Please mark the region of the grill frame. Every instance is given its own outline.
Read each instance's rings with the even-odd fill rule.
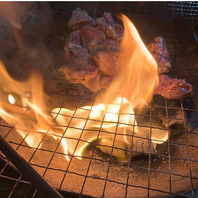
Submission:
[[[197,13],[196,8],[198,4],[195,2],[132,2],[122,3],[118,2],[114,4],[110,2],[106,3],[101,2],[90,3],[90,7],[95,7],[93,15],[102,15],[104,11],[117,12],[119,11],[127,15],[135,14],[138,15],[148,16],[152,18],[158,17],[158,20],[166,21],[162,24],[164,33],[166,36],[167,31],[165,26],[166,22],[170,22],[174,16],[179,15],[185,16],[192,24],[195,27],[198,22],[196,17]],[[195,196],[197,192],[194,188],[193,184],[193,180],[198,178],[192,176],[191,163],[197,161],[191,159],[189,152],[189,147],[198,147],[195,145],[188,144],[188,136],[189,132],[186,125],[187,121],[184,116],[185,123],[184,128],[185,139],[187,143],[173,143],[187,147],[188,154],[188,158],[179,158],[179,160],[183,160],[189,162],[189,168],[190,176],[188,176],[171,173],[171,160],[178,158],[171,156],[170,146],[172,143],[170,139],[168,141],[168,155],[157,155],[161,158],[167,158],[169,165],[169,172],[164,172],[169,175],[170,187],[169,192],[165,192],[168,196],[181,195],[185,195],[185,193],[178,193],[176,194],[171,192],[172,188],[171,180],[172,174],[184,178],[189,178],[191,185],[191,196]],[[129,177],[130,168],[131,166],[148,171],[148,183],[147,187],[139,185],[129,185],[133,187],[147,190],[147,195],[149,196],[152,190],[158,191],[164,193],[163,190],[155,189],[151,188],[151,172],[162,173],[163,171],[152,169],[152,156],[149,154],[148,164],[147,168],[128,163],[111,161],[112,156],[110,156],[106,179],[100,179],[105,181],[104,190],[101,196],[105,196],[105,190],[108,182],[112,182],[126,187],[126,191],[125,196],[127,197],[128,180],[124,183],[115,181],[111,181],[108,177],[109,170],[112,163],[116,163],[120,165],[124,165],[128,166],[128,173],[127,177]],[[66,101],[74,99],[78,101],[74,108],[80,108],[83,99],[85,103],[90,102],[90,98],[84,100],[84,95],[80,93],[85,92],[90,94],[89,91],[80,86],[80,88],[69,84],[65,86],[61,81],[56,85],[66,87],[69,89],[65,94],[60,93],[58,94],[52,93],[48,104],[56,106],[58,102],[53,98],[56,97],[65,98],[59,106],[63,107]],[[63,2],[49,3],[53,11],[53,16],[56,20],[62,17],[67,20],[73,10],[78,6],[82,9],[86,9],[87,5],[86,1],[82,3]],[[93,159],[103,163],[103,159],[96,159],[92,157],[88,157],[84,156],[85,159],[90,159],[89,165],[85,174],[81,175],[72,171],[68,171],[69,167],[64,171],[64,175],[62,183],[68,173],[83,176],[84,180],[81,192],[79,193],[63,192],[61,184],[58,190],[63,194],[67,194],[78,197],[87,195],[82,192],[85,187],[86,179],[89,178],[95,179],[94,176],[89,176],[89,170]],[[183,53],[181,46],[174,37],[169,38],[164,37],[169,43],[174,43],[173,51],[175,52],[171,54],[173,65],[173,70],[170,74],[174,77],[181,78],[180,69],[178,65],[180,63],[177,59],[177,49]],[[15,183],[10,192],[9,196],[14,198],[14,193],[16,189],[21,183],[30,185],[19,172],[17,178],[13,178],[12,176],[6,176],[6,173],[5,169],[9,167],[9,161],[3,157],[6,162],[0,173],[0,177],[10,180],[15,182]],[[197,89],[193,77],[190,82],[194,87],[194,98],[188,99],[179,99],[182,112],[187,111],[197,111]],[[37,148],[32,148],[34,151],[28,162],[35,168],[45,169],[42,175],[45,178],[46,171],[50,169],[54,169],[49,167],[51,160],[49,162],[47,166],[44,166],[36,164],[31,161],[37,151],[50,152],[52,153],[52,159],[56,153],[63,155],[63,154],[56,151],[50,151],[39,147],[39,144]],[[187,69],[184,70],[188,72],[184,77],[188,81],[192,77],[191,73],[197,69],[191,69],[191,55],[185,54],[185,58],[187,59]],[[183,100],[192,100],[196,107],[196,109],[194,109],[183,107]],[[28,146],[23,144],[24,140],[19,143],[7,140],[17,150],[24,147],[29,148]],[[57,57],[55,57],[55,68],[62,64],[63,60],[63,52]],[[14,128],[1,123],[1,127],[10,127],[9,131],[4,136],[5,140]],[[31,197],[35,197],[39,196],[37,190],[33,189],[30,194]],[[170,100],[165,99],[165,105],[167,120],[168,118],[168,104]],[[24,79],[23,70],[18,76],[19,79]],[[92,101],[97,96],[91,94]],[[47,135],[45,134],[42,140],[44,140]],[[189,121],[196,122],[197,119]],[[73,157],[71,154],[71,163]],[[152,32],[156,32],[155,28]],[[74,95],[73,89],[76,91]],[[60,170],[55,168],[55,171]],[[170,51],[173,50],[168,47]],[[164,17],[168,15],[168,18]]]

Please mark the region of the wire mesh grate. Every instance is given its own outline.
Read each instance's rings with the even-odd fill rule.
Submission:
[[[51,110],[55,108],[72,110],[71,115],[59,112],[53,112],[55,119],[60,116],[64,119],[68,119],[69,123],[59,126],[65,129],[59,133],[42,132],[27,130],[24,136],[20,136],[16,130],[2,119],[0,121],[0,133],[35,170],[65,196],[81,197],[85,196],[102,197],[164,197],[179,196],[196,197],[198,181],[197,170],[198,166],[197,153],[198,146],[197,141],[197,106],[197,66],[198,60],[195,54],[187,54],[175,37],[172,27],[172,21],[175,16],[180,15],[185,16],[194,27],[197,23],[197,2],[176,2],[89,2],[54,2],[50,3],[51,12],[53,13],[54,25],[59,36],[63,34],[63,40],[48,38],[45,43],[49,49],[53,58],[53,66],[57,68],[65,63],[63,49],[65,37],[68,35],[67,24],[73,10],[77,7],[88,11],[89,15],[97,17],[102,15],[104,11],[115,13],[121,12],[127,15],[136,26],[144,42],[148,44],[156,35],[162,35],[166,40],[173,64],[173,68],[170,73],[171,77],[184,78],[194,86],[194,96],[187,98],[173,100],[155,96],[146,113],[134,112],[134,116],[147,119],[147,126],[144,122],[137,125],[141,128],[148,127],[151,131],[155,128],[152,124],[156,118],[163,117],[163,125],[169,132],[167,141],[157,147],[157,153],[151,154],[151,132],[147,138],[136,135],[129,136],[132,143],[129,148],[117,147],[116,138],[122,138],[123,134],[119,133],[120,118],[123,114],[119,113],[117,122],[113,122],[113,131],[105,131],[102,126],[108,123],[105,119],[105,114],[99,119],[90,119],[90,113],[97,99],[97,94],[93,94],[83,86],[67,83],[62,78],[50,83],[50,92],[46,106]],[[1,153],[0,158],[0,193],[1,197],[24,197],[40,197],[39,193],[21,173],[14,168],[5,156]],[[25,68],[18,69],[17,65],[22,64],[21,58],[12,59],[18,53],[16,48],[14,56],[8,49],[2,58],[10,75],[19,80],[27,79],[27,73]],[[95,133],[97,140],[101,134],[112,135],[114,140],[111,146],[104,145],[98,142],[87,142],[83,135],[90,132]],[[132,150],[134,139],[146,140],[150,148],[143,156],[141,152]],[[114,151],[128,153],[132,158],[130,162],[118,160],[112,155]],[[75,142],[73,153],[65,153],[62,146],[66,139]],[[40,140],[33,146],[29,146],[25,141],[32,134],[40,134]],[[80,161],[78,154],[74,154],[78,147],[78,145],[90,143]],[[87,122],[96,122],[99,127],[95,130],[86,128]],[[67,135],[70,128],[80,136],[72,137]],[[98,147],[112,150],[109,155],[102,153]],[[82,126],[73,125],[73,121],[82,122]],[[175,118],[178,124],[170,125]],[[86,105],[91,105],[91,109],[84,109]],[[171,115],[176,112],[174,119]],[[59,47],[56,42],[61,42]],[[67,156],[71,161],[66,161]],[[83,110],[83,114],[78,113]]]

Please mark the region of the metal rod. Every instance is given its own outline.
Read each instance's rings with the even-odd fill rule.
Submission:
[[[0,135],[0,149],[3,153],[13,164],[23,175],[23,176],[31,182],[38,190],[41,193],[46,197],[51,198],[63,198],[63,196],[61,195],[51,186],[33,169],[31,165],[29,165],[25,159],[18,154],[16,150],[14,150],[6,140]]]

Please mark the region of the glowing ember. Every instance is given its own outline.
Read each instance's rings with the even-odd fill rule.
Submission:
[[[47,112],[44,100],[44,95],[42,91],[42,77],[34,73],[27,82],[17,82],[10,77],[2,63],[0,68],[0,72],[2,76],[0,80],[1,92],[8,95],[8,103],[2,100],[0,102],[0,116],[17,130],[30,146],[35,147],[39,146],[42,138],[41,133],[46,133],[55,137],[55,139],[59,138],[60,133],[64,134],[61,141],[67,161],[69,158],[69,154],[75,155],[80,160],[84,149],[90,142],[98,141],[101,150],[107,153],[122,157],[123,152],[116,150],[112,151],[112,146],[119,147],[132,144],[132,141],[139,141],[133,135],[143,137],[148,140],[152,139],[152,147],[154,148],[156,143],[162,143],[168,139],[168,132],[165,130],[142,127],[138,127],[134,113],[134,108],[141,108],[152,100],[153,90],[158,84],[157,64],[142,42],[137,31],[132,23],[126,16],[122,15],[125,31],[123,40],[121,45],[122,49],[119,61],[120,71],[114,80],[110,88],[105,94],[105,101],[98,105],[92,106],[87,106],[79,108],[75,111],[61,108],[56,108],[52,110],[52,116]],[[22,108],[16,105],[16,100],[10,92],[20,96]],[[54,120],[59,125],[55,126]],[[107,146],[105,150],[103,146]]]

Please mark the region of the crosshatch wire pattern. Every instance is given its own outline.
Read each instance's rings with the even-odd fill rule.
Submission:
[[[173,69],[170,73],[171,77],[184,78],[194,86],[194,93],[192,97],[176,100],[177,106],[172,105],[172,100],[163,98],[161,103],[157,107],[154,102],[150,104],[150,109],[157,108],[165,110],[166,121],[169,119],[169,113],[173,108],[181,112],[182,128],[171,128],[168,140],[164,145],[161,153],[156,153],[155,156],[149,154],[145,157],[137,157],[129,162],[116,161],[112,155],[108,156],[98,153],[96,146],[93,142],[90,147],[83,157],[81,161],[77,159],[72,154],[68,154],[71,161],[67,162],[60,143],[65,138],[64,133],[56,135],[56,140],[51,136],[41,132],[41,140],[36,146],[32,147],[28,146],[25,141],[29,134],[29,130],[23,140],[12,127],[3,120],[1,120],[1,134],[17,151],[22,156],[52,185],[62,193],[69,193],[73,192],[72,196],[91,195],[95,197],[112,197],[116,195],[122,197],[145,197],[149,196],[154,197],[162,197],[176,195],[185,195],[186,192],[191,192],[190,197],[195,196],[198,183],[198,178],[197,171],[198,167],[197,154],[198,152],[197,130],[191,130],[197,121],[196,117],[185,115],[194,115],[197,111],[197,80],[198,60],[194,54],[186,54],[176,39],[174,33],[168,28],[174,16],[180,15],[185,16],[194,27],[197,25],[197,8],[198,4],[195,2],[150,2],[112,3],[80,3],[60,2],[50,4],[53,12],[54,19],[65,19],[67,22],[72,12],[76,7],[87,10],[91,16],[101,16],[104,11],[109,12],[121,12],[129,16],[137,27],[143,39],[148,42],[150,38],[159,35],[163,36],[166,40],[173,64]],[[64,85],[61,80],[56,85],[54,92],[50,95],[47,104],[52,109],[56,107],[74,109],[74,113],[72,119],[80,119],[77,115],[78,110],[85,104],[94,104],[96,96],[90,93],[87,89],[73,85],[68,84]],[[2,163],[0,177],[5,183],[9,183],[7,197],[14,197],[22,189],[28,189],[27,193],[29,197],[35,197],[39,196],[37,190],[33,188],[23,175],[15,171],[10,172],[11,163],[1,154]],[[62,50],[58,56],[54,53],[55,67],[62,64],[64,59],[63,51]],[[24,79],[25,70],[18,74],[18,79]],[[56,89],[61,87],[65,88],[65,92],[56,93]],[[152,112],[151,110],[149,115],[141,115],[147,117],[151,122]],[[14,67],[14,63],[7,63],[10,67],[8,71]],[[178,133],[173,140],[171,137],[171,133]],[[87,141],[82,139],[73,139],[78,142]],[[101,118],[101,126],[104,122],[104,118]],[[88,115],[84,123],[89,121]],[[145,32],[151,35],[147,38]],[[115,123],[116,128],[120,123]],[[72,126],[76,130],[80,130],[74,126]],[[168,124],[166,129],[169,130]],[[82,132],[86,131],[85,127]],[[145,17],[149,17],[147,21]]]

